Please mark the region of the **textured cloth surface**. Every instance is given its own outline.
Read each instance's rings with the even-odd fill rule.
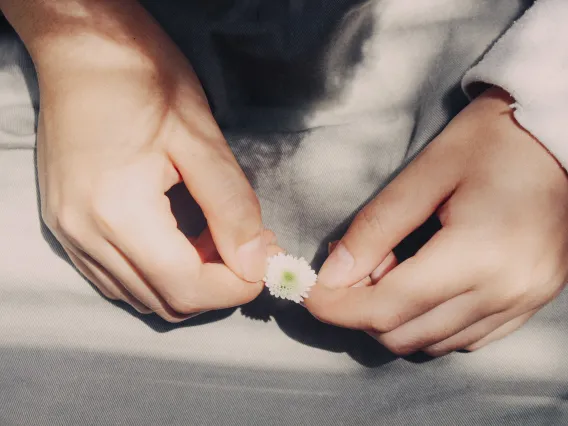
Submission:
[[[260,425],[283,424],[336,425],[552,425],[568,423],[568,332],[568,295],[566,291],[518,332],[475,354],[455,354],[433,361],[420,357],[397,359],[365,335],[317,323],[302,307],[274,300],[266,295],[241,308],[205,314],[180,325],[170,325],[153,316],[140,317],[131,310],[104,300],[68,263],[64,253],[40,221],[34,163],[34,110],[38,97],[30,60],[15,37],[0,40],[0,342],[0,425],[134,424],[139,425]],[[514,1],[429,1],[336,2],[326,10],[324,2],[272,1],[284,9],[272,9],[258,1],[147,2],[152,12],[195,64],[231,145],[259,195],[267,225],[276,232],[284,248],[319,265],[328,240],[338,238],[351,216],[468,102],[460,88],[460,79],[529,3]],[[178,187],[171,194],[173,208],[180,217],[188,218],[187,194]],[[253,60],[259,92],[247,82]],[[283,65],[298,72],[294,78],[277,72]],[[211,5],[209,9],[181,10],[200,3]],[[352,56],[344,53],[349,45],[358,46]],[[326,14],[319,29],[318,11]],[[284,11],[297,13],[296,20]]]

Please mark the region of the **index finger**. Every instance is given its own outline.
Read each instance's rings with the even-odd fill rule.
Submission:
[[[373,268],[385,260],[391,250],[413,231],[426,221],[452,192],[458,184],[460,170],[452,161],[444,161],[447,155],[444,151],[440,152],[440,144],[434,141],[423,151],[392,181],[370,202],[357,214],[342,239],[322,267],[319,276],[322,283],[331,288],[346,287],[354,284],[370,274]]]
[[[192,313],[204,310],[227,308],[245,303],[256,297],[262,289],[262,284],[252,284],[239,278],[223,264],[204,264],[198,252],[172,220],[168,197],[162,194],[160,199],[132,200],[127,207],[128,211],[121,213],[119,218],[109,220],[105,238],[123,254],[151,286],[177,313]]]
[[[467,271],[471,268],[468,261],[469,257],[458,248],[459,242],[449,230],[442,230],[436,234],[417,254],[397,266],[373,286],[349,288],[331,289],[319,284],[313,288],[305,304],[312,314],[324,322],[347,328],[384,333],[391,331],[448,300],[468,291],[474,284]],[[461,253],[456,257],[456,250]]]
[[[229,147],[220,133],[217,138],[196,139],[190,144],[184,138],[182,143],[176,144],[172,149],[171,156],[175,166],[179,171],[186,186],[201,208],[206,218],[219,253],[226,264],[242,278],[251,282],[256,282],[264,277],[266,262],[266,246],[262,239],[263,226],[260,203],[253,189]]]

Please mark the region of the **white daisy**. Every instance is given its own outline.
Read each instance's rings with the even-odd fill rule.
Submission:
[[[308,263],[304,258],[298,258],[282,253],[280,253],[268,259],[268,263],[266,275],[264,279],[266,285],[273,296],[293,301],[300,304],[304,299],[308,297],[308,293],[311,288],[316,282],[317,276]]]

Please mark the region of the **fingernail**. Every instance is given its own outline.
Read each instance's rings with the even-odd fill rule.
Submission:
[[[342,243],[339,243],[332,252],[324,264],[318,275],[318,280],[325,286],[332,289],[339,288],[345,285],[348,275],[353,268],[355,263],[355,261],[352,255]]]
[[[260,235],[242,246],[237,250],[237,259],[240,265],[243,277],[247,281],[255,283],[263,279],[265,273],[267,252],[267,246],[261,235]]]

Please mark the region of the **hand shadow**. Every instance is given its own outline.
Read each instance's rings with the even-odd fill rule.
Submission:
[[[370,336],[363,332],[345,329],[325,324],[317,320],[303,307],[295,303],[273,298],[266,289],[257,299],[241,307],[242,314],[249,318],[267,322],[273,319],[287,336],[303,344],[333,352],[344,352],[360,364],[366,367],[379,367],[398,358]],[[400,263],[411,257],[442,227],[436,216],[432,216],[426,222],[407,237],[393,250]],[[434,359],[423,353],[417,353],[403,358],[414,363],[422,363]],[[322,256],[316,256],[316,263],[323,264]],[[321,246],[327,254],[327,242]]]
[[[182,326],[196,326],[227,318],[239,309],[244,316],[252,320],[268,322],[274,320],[282,331],[289,337],[305,345],[337,353],[346,353],[361,365],[368,367],[379,367],[398,358],[366,333],[342,328],[323,323],[312,316],[304,307],[292,302],[274,298],[265,289],[256,299],[241,307],[208,312],[177,325],[168,323],[155,316],[141,316],[142,320],[155,330],[164,332]],[[180,184],[172,188],[168,194],[171,201],[172,210],[177,219],[180,230],[187,235],[196,235],[205,227],[206,222],[200,208],[184,186]],[[436,216],[432,217],[401,242],[393,251],[400,263],[413,255],[442,227]],[[405,357],[406,360],[417,363],[425,362],[433,358],[421,353]]]
[[[155,314],[142,315],[124,302],[110,302],[143,321],[147,326],[158,332],[166,332],[182,327],[193,327],[225,319],[239,309],[244,316],[253,320],[267,321],[274,320],[287,336],[305,345],[338,353],[343,352],[365,367],[377,367],[395,360],[397,357],[365,333],[341,328],[322,323],[315,318],[303,307],[294,303],[273,298],[265,289],[254,301],[240,307],[207,312],[177,324],[168,323]],[[206,221],[200,209],[183,184],[177,184],[167,194],[171,203],[172,211],[178,222],[178,227],[186,236],[197,236],[205,227]],[[432,230],[436,228],[437,220],[433,218],[403,241],[394,251],[400,261],[411,256],[433,235]],[[45,224],[41,220],[41,231],[45,240],[56,254],[74,267],[64,250]],[[412,362],[423,362],[431,359],[422,353],[404,358]],[[40,213],[41,205],[38,189],[37,206]],[[95,286],[89,283],[99,294],[103,297]],[[38,187],[36,166],[36,187]]]
[[[204,229],[206,222],[200,208],[183,185],[179,184],[171,188],[166,195],[170,198],[172,210],[178,222],[178,227],[186,236],[197,236]],[[129,305],[120,301],[106,300],[108,302],[138,318],[154,330],[160,332],[166,332],[181,326],[191,326],[205,324],[226,318],[232,314],[237,308],[207,312],[178,324],[171,324],[154,314],[145,315],[141,314]],[[34,150],[34,160],[37,210],[40,217],[40,230],[44,239],[54,253],[74,268],[78,274],[83,275],[72,262],[60,243],[45,224],[41,217],[41,202],[37,169],[37,150]],[[95,285],[85,278],[85,282],[90,285],[102,298],[106,298]]]
[[[286,335],[302,344],[334,352],[345,352],[362,365],[373,367],[387,363],[397,358],[369,336],[363,333],[332,326],[323,323],[314,318],[305,308],[295,303],[273,298],[265,289],[256,299],[242,307],[213,311],[202,314],[178,324],[172,324],[163,320],[156,315],[138,315],[133,309],[129,310],[153,329],[160,332],[166,332],[181,327],[192,327],[224,319],[233,314],[236,310],[240,308],[242,314],[249,319],[267,322],[274,320]],[[172,211],[178,222],[179,229],[187,236],[196,236],[206,227],[206,221],[198,205],[183,185],[179,184],[173,187],[168,193],[170,199]]]

